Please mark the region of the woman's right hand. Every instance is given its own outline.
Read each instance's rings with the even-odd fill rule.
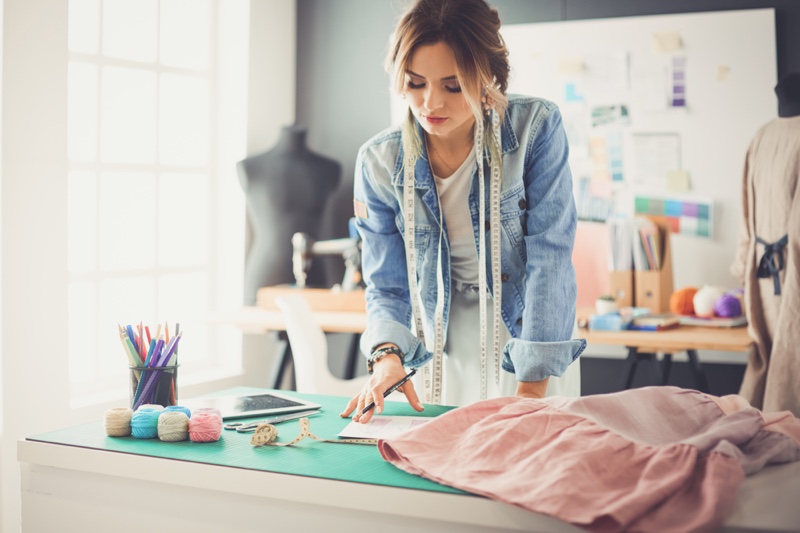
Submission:
[[[384,392],[407,375],[398,357],[385,357],[374,363],[373,373],[359,394],[352,398],[340,416],[344,418],[354,412],[353,421],[361,423],[366,423],[370,421],[374,413],[379,414],[384,410]],[[409,380],[396,390],[405,394],[408,403],[417,411],[421,412],[424,408],[419,400],[412,381]],[[376,403],[375,408],[362,415],[361,411],[372,402]]]

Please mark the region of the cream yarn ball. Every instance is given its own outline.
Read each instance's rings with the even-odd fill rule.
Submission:
[[[693,303],[695,315],[699,317],[709,318],[714,317],[714,306],[718,299],[722,297],[724,293],[720,288],[712,286],[704,286],[693,296]]]

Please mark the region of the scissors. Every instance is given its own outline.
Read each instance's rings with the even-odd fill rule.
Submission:
[[[239,433],[247,433],[254,432],[260,424],[274,424],[318,414],[321,410],[311,410],[298,412],[285,415],[281,415],[266,419],[252,422],[232,422],[224,424],[224,429],[229,430],[234,430]]]

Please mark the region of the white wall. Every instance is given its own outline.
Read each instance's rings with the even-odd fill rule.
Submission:
[[[66,342],[67,331],[66,254],[66,89],[66,2],[54,0],[6,0],[4,6],[3,42],[2,231],[3,387],[2,530],[11,532],[19,529],[19,472],[16,462],[16,440],[22,436],[69,423]]]
[[[67,332],[66,131],[67,2],[62,0],[4,0],[2,18],[2,155],[0,201],[0,232],[2,336],[0,380],[0,532],[20,531],[19,468],[16,459],[16,442],[25,436],[101,418],[106,405],[97,405],[78,410],[70,409],[66,341]],[[252,0],[250,101],[253,107],[248,144],[251,154],[274,143],[281,126],[294,120],[296,23],[294,0]],[[251,355],[245,354],[245,376],[256,376],[264,383],[269,364],[265,352],[273,347],[267,342]],[[247,383],[241,378],[215,384],[219,387]],[[186,395],[203,393],[200,387]]]

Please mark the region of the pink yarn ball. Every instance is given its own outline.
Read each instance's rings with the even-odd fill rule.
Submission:
[[[727,318],[739,317],[742,313],[742,307],[740,299],[729,293],[720,297],[714,304],[714,311],[717,316]]]
[[[219,440],[222,432],[222,419],[214,413],[205,412],[194,414],[189,420],[188,425],[189,437],[192,442],[215,442]]]

